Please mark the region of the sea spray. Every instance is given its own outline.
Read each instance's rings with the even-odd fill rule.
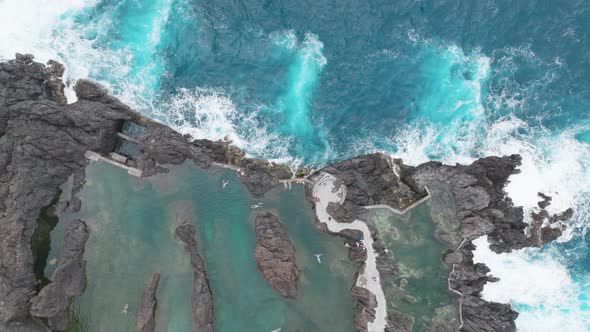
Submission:
[[[281,134],[293,138],[295,155],[302,156],[312,147],[320,151],[325,149],[325,141],[318,135],[317,122],[313,122],[312,107],[313,93],[319,81],[321,72],[327,61],[322,52],[324,46],[317,36],[311,33],[306,33],[302,41],[298,42],[294,31],[290,30],[282,33],[271,33],[271,41],[281,49],[289,51],[291,59],[285,83],[284,93],[279,97],[275,107],[281,114],[283,118],[283,123],[280,130]]]
[[[56,34],[56,29],[67,21],[67,17],[78,11],[91,7],[96,4],[98,0],[68,0],[55,2],[43,0],[29,0],[25,1],[15,0],[0,1],[0,22],[6,23],[0,27],[0,61],[5,61],[14,58],[15,53],[30,53],[34,55],[36,61],[44,63],[52,59],[65,64],[64,82],[69,86],[78,78],[88,77],[80,73],[88,73],[88,69],[76,69],[70,65],[83,59],[62,51],[58,47],[65,43],[81,47],[77,40],[79,36],[72,31]],[[75,95],[70,87],[65,92],[69,102],[76,101]]]
[[[433,42],[429,42],[422,46],[418,54],[418,83],[415,88],[413,101],[407,108],[412,109],[410,123],[415,122],[415,126],[425,128],[433,125],[436,136],[432,142],[426,149],[431,158],[439,159],[445,155],[457,151],[474,150],[477,146],[477,137],[484,129],[486,121],[486,116],[482,102],[482,95],[490,70],[490,59],[476,51],[470,55],[466,55],[463,50],[454,45],[448,46],[440,46]]]
[[[67,13],[73,12],[94,4],[97,0],[67,0],[56,2],[44,0],[5,0],[0,3],[0,22],[2,22],[0,29],[0,61],[5,61],[14,58],[15,52],[34,54],[37,61],[45,62],[51,59],[55,59],[57,54],[55,50],[51,47],[53,40],[53,29]]]
[[[263,155],[268,157],[267,159],[277,162],[290,163],[294,161],[289,155],[287,149],[289,142],[269,131],[265,124],[260,122],[255,113],[247,113],[241,112],[229,96],[220,88],[197,88],[193,89],[179,89],[168,101],[161,104],[159,109],[160,115],[169,124],[183,134],[189,135],[195,139],[208,139],[214,141],[228,139],[236,146],[243,149],[250,155],[259,156]]]
[[[489,249],[486,236],[473,241],[477,248],[474,252],[474,262],[485,263],[491,270],[490,275],[501,279],[497,282],[486,284],[482,295],[485,300],[503,303],[511,303],[514,309],[521,313],[516,321],[518,330],[527,332],[540,331],[585,331],[590,323],[590,311],[588,311],[588,299],[580,296],[589,292],[588,283],[574,278],[563,263],[559,261],[560,252],[552,247],[543,249],[531,248],[514,251],[510,253],[496,254]]]
[[[102,1],[96,4],[65,16],[53,32],[57,40],[52,46],[67,59],[73,59],[65,64],[71,70],[74,77],[95,79],[108,86],[111,92],[135,109],[145,114],[150,114],[153,108],[161,77],[165,72],[165,61],[161,52],[166,42],[162,37],[166,35],[165,27],[168,21],[173,0],[162,0],[140,3],[130,0],[120,2]]]

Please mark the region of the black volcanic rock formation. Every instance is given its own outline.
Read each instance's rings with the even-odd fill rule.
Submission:
[[[160,273],[155,272],[153,275],[147,287],[144,289],[138,311],[136,323],[136,332],[151,332],[155,331],[156,324],[155,319],[157,302],[156,293],[159,283],[160,277]]]
[[[190,256],[192,271],[193,269],[193,290],[191,300],[193,309],[192,313],[195,330],[201,332],[209,332],[213,331],[213,300],[207,277],[205,271],[203,261],[199,253],[196,230],[193,225],[189,223],[185,223],[176,229],[176,234],[181,241],[184,242],[186,249]]]
[[[278,217],[269,212],[264,212],[257,215],[255,221],[255,232],[257,237],[257,241],[254,254],[257,265],[264,278],[278,294],[286,298],[296,298],[297,292],[299,273],[295,259],[295,249],[290,240],[288,235],[281,224]]]
[[[53,330],[67,330],[68,324],[68,314],[67,312],[71,297],[80,295],[84,292],[86,279],[85,272],[85,261],[83,260],[84,248],[89,236],[89,231],[84,221],[78,220],[72,220],[66,226],[64,233],[64,240],[58,264],[56,269],[51,278],[51,282],[41,290],[39,294],[31,300],[31,314],[36,317],[47,318],[50,326]]]
[[[347,194],[344,203],[338,207],[332,206],[328,210],[339,222],[352,222],[362,211],[364,206],[386,204],[398,210],[402,210],[424,197],[426,193],[414,191],[397,177],[393,169],[390,158],[380,153],[376,153],[342,161],[321,170],[334,175],[347,186]]]

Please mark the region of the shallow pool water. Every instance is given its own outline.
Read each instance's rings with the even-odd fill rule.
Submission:
[[[164,174],[145,179],[136,178],[113,166],[95,162],[87,168],[87,182],[81,193],[82,209],[78,214],[61,214],[60,222],[52,233],[52,249],[48,259],[58,256],[64,225],[68,219],[79,218],[87,222],[91,231],[85,254],[88,282],[86,292],[72,303],[73,331],[133,331],[141,293],[154,272],[160,272],[162,276],[158,293],[157,331],[191,331],[190,301],[192,275],[188,257],[181,242],[174,237],[174,227],[186,221],[192,222],[199,230],[202,253],[214,299],[215,331],[270,331],[281,327],[285,331],[353,331],[352,315],[354,303],[349,294],[356,268],[348,259],[342,240],[317,231],[314,227],[313,213],[301,186],[294,186],[290,192],[279,188],[262,200],[253,200],[237,178],[235,172],[227,169],[202,170],[188,164],[174,167],[173,175]],[[253,224],[255,213],[263,208],[252,209],[251,205],[259,202],[279,216],[297,251],[297,263],[302,272],[299,284],[299,294],[297,300],[286,300],[277,295],[262,277],[256,266],[253,255],[256,240]],[[316,260],[313,253],[323,253],[321,265]],[[49,265],[45,272],[50,275],[53,266]],[[127,315],[122,311],[128,305]],[[221,185],[228,180],[226,188]]]
[[[447,281],[450,272],[449,268],[442,260],[443,253],[451,247],[435,238],[435,232],[437,228],[436,217],[431,209],[432,202],[428,201],[419,205],[409,212],[403,215],[396,214],[386,209],[369,210],[364,219],[375,226],[381,239],[388,250],[388,256],[400,271],[394,278],[384,278],[383,282],[388,308],[413,316],[415,322],[412,331],[422,331],[428,327],[433,327],[444,321],[458,327],[458,315],[457,296],[449,291]]]

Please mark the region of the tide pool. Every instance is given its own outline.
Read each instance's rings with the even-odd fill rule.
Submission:
[[[80,195],[83,203],[81,213],[60,215],[60,221],[52,233],[52,249],[48,257],[57,257],[63,234],[63,226],[69,218],[79,218],[86,221],[91,231],[85,254],[88,284],[84,294],[72,301],[71,316],[75,318],[70,331],[125,331],[134,329],[137,309],[142,290],[154,272],[160,272],[162,277],[157,294],[158,302],[156,321],[158,331],[191,331],[190,295],[192,290],[192,276],[187,255],[182,244],[174,238],[174,227],[188,220],[199,229],[202,254],[214,299],[215,326],[217,331],[269,331],[279,328],[289,331],[353,331],[352,315],[354,303],[349,294],[357,267],[349,261],[342,241],[314,229],[311,206],[305,199],[302,187],[296,186],[290,191],[276,190],[261,201],[265,208],[277,214],[291,238],[297,251],[297,263],[302,272],[297,300],[286,300],[277,295],[263,279],[256,266],[253,254],[256,241],[253,225],[254,211],[250,207],[254,202],[236,177],[235,172],[225,169],[201,170],[189,164],[173,167],[173,175],[165,174],[146,179],[135,178],[109,164],[93,163],[87,169],[87,182]],[[313,253],[323,253],[323,264],[318,264]],[[125,304],[129,306],[127,316],[122,311]],[[222,189],[223,180],[229,181],[226,188]],[[49,266],[45,273],[50,275],[53,266]]]
[[[435,211],[431,211],[430,203],[423,203],[403,215],[398,215],[387,209],[374,209],[367,212],[363,218],[376,228],[380,238],[388,250],[388,256],[398,271],[396,277],[383,279],[383,286],[387,301],[388,308],[414,317],[414,323],[412,331],[422,331],[428,328],[434,329],[439,325],[459,327],[458,297],[447,289],[447,280],[450,272],[449,268],[442,260],[442,255],[449,247],[440,242],[435,236],[436,224],[432,215]]]

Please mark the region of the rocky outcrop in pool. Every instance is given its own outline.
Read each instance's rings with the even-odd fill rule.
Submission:
[[[288,235],[281,224],[278,217],[269,212],[257,213],[255,220],[255,230],[257,238],[257,242],[254,254],[257,265],[264,278],[271,286],[276,291],[282,296],[286,298],[295,298],[297,294],[298,281],[300,272],[297,267],[295,259],[295,249],[290,240]]]

